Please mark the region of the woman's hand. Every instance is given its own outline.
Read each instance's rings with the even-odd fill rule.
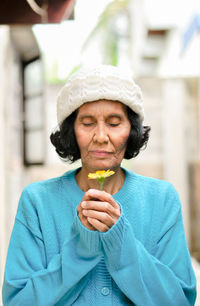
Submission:
[[[78,216],[81,222],[84,226],[90,230],[96,231],[96,230],[88,221],[87,217],[83,215],[83,210],[82,205],[81,207],[82,201],[78,206],[77,208]]]
[[[78,214],[80,220],[84,226],[91,230],[97,230],[101,232],[106,232],[116,223],[119,218],[121,214],[120,206],[116,203],[111,195],[107,192],[94,189],[89,189],[84,195],[82,201],[77,208]]]

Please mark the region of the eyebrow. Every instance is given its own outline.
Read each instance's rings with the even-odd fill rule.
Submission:
[[[123,117],[119,114],[112,114],[107,117],[109,118],[116,117],[120,119]]]
[[[87,114],[83,115],[82,115],[78,118],[81,120],[82,120],[86,118],[93,119],[94,117],[94,116]],[[116,117],[120,119],[123,117],[119,114],[117,114],[113,113],[113,114],[108,115],[108,118],[111,118]]]
[[[95,118],[91,115],[81,115],[79,118],[80,122],[81,121],[85,119],[91,119]]]

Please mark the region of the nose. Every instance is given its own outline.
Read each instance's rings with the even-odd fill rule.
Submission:
[[[103,143],[107,143],[109,140],[107,129],[105,125],[106,124],[101,123],[103,124],[98,124],[95,130],[93,140],[95,141],[93,142]]]

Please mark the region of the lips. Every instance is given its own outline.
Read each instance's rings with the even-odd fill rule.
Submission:
[[[101,150],[95,150],[91,151],[92,154],[99,157],[105,157],[110,155],[111,153],[112,155],[112,152]]]

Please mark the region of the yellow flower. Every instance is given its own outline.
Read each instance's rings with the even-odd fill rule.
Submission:
[[[104,189],[103,188],[103,184],[105,179],[106,178],[114,174],[115,172],[110,170],[104,171],[106,170],[99,170],[94,173],[89,173],[88,176],[89,179],[97,179],[99,181],[100,185],[100,190]]]
[[[108,170],[107,171],[103,170],[99,170],[94,173],[89,173],[88,176],[90,179],[97,179],[104,178],[104,179],[114,174],[116,172]]]

